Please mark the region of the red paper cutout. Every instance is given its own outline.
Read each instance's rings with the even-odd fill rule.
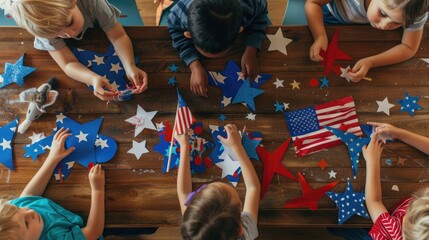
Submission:
[[[297,179],[285,166],[281,164],[281,161],[291,140],[290,138],[281,144],[282,145],[276,149],[273,153],[268,152],[264,147],[258,146],[256,149],[257,153],[264,165],[261,193],[261,200],[266,192],[272,179],[274,174],[276,173],[291,179],[297,182]]]
[[[88,168],[88,172],[89,171],[96,165],[92,162],[91,161],[88,165],[87,170]]]
[[[310,81],[310,86],[314,88],[319,86],[320,85],[320,81],[314,78],[313,77]]]
[[[332,182],[319,188],[315,189],[311,189],[311,188],[301,173],[302,172],[298,172],[298,176],[302,191],[302,196],[291,201],[286,203],[283,207],[284,208],[296,208],[307,207],[311,210],[317,210],[318,206],[318,200],[319,200],[324,196],[326,192],[331,190],[332,189],[338,184],[338,181]]]
[[[321,169],[322,171],[328,166],[328,162],[327,164],[326,160],[322,159],[318,162],[317,166],[318,165]]]
[[[169,122],[167,121],[166,120],[164,127],[165,127],[164,138],[166,142],[171,142],[172,134],[172,129]]]
[[[338,30],[336,30],[330,42],[326,51],[320,50],[320,56],[324,58],[324,60],[320,63],[325,66],[325,77],[326,75],[327,77],[331,70],[336,74],[339,75],[341,74],[340,66],[336,64],[335,66],[333,61],[338,60],[352,60],[351,57],[338,48]]]

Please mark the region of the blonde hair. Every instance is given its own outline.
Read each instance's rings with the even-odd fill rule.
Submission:
[[[18,234],[19,226],[16,222],[11,221],[12,217],[18,212],[18,208],[14,205],[8,203],[8,201],[4,199],[0,199],[0,240],[4,240],[8,239],[9,240],[18,240],[19,238]]]
[[[403,221],[403,239],[408,240],[424,240],[429,239],[429,186],[428,188],[422,189],[413,194],[413,199],[406,211]]]
[[[35,36],[49,38],[55,37],[61,33],[61,31],[69,25],[71,21],[71,11],[76,5],[76,0],[13,0],[10,9],[10,13],[18,25],[25,28],[28,31]]]

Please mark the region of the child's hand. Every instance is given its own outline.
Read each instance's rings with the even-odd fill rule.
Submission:
[[[382,141],[378,139],[378,134],[373,134],[373,135],[370,142],[367,146],[364,146],[362,151],[363,153],[364,159],[365,157],[366,162],[371,163],[378,161],[380,161],[381,157],[382,149],[383,151]]]
[[[174,136],[174,137],[180,145],[181,149],[183,147],[189,146],[190,142],[189,141],[189,137],[188,133],[181,134],[179,135],[175,133]]]
[[[92,80],[92,85],[94,89],[94,95],[102,100],[106,101],[110,101],[115,99],[115,97],[117,94],[116,90],[112,87],[106,78],[99,76]]]
[[[374,127],[375,127],[375,133],[379,135],[381,138],[386,139],[397,139],[400,131],[402,130],[398,128],[386,123],[368,122],[368,124]]]
[[[67,129],[61,128],[56,133],[53,138],[49,155],[48,154],[47,161],[52,161],[56,164],[66,157],[67,156],[72,152],[73,152],[75,148],[73,147],[68,148],[70,149],[65,149],[65,140],[73,134],[69,133],[68,134],[69,130],[67,127]]]
[[[227,138],[221,137],[223,136],[218,135],[218,139],[223,143],[230,147],[231,149],[234,148],[242,146],[241,141],[241,137],[237,130],[236,126],[233,124],[229,124],[224,127],[227,133]]]
[[[258,65],[256,57],[256,53],[257,49],[253,47],[247,46],[245,51],[241,59],[241,65],[242,69],[241,76],[246,77],[246,76],[250,78],[251,80],[255,80],[259,74]]]
[[[100,191],[104,190],[105,182],[105,176],[104,171],[99,163],[93,167],[91,169],[89,172],[89,178],[91,189],[94,191]]]
[[[323,57],[320,56],[320,51],[322,50],[326,51],[328,44],[328,42],[327,37],[320,37],[319,39],[315,40],[310,49],[310,58],[312,61],[319,62],[323,61]]]
[[[191,90],[195,95],[200,96],[208,97],[207,92],[207,82],[208,84],[207,74],[201,64],[198,60],[194,60],[189,66],[191,70],[191,74],[190,85]]]
[[[148,88],[148,80],[147,73],[142,70],[134,65],[133,65],[125,71],[129,80],[132,81],[135,86],[138,90],[138,93],[140,93],[144,91]]]
[[[367,58],[365,58],[360,60],[354,65],[354,66],[351,71],[347,74],[349,79],[354,82],[358,82],[366,76],[369,70],[372,66],[372,62]]]

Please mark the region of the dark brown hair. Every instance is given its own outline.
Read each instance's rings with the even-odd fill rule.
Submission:
[[[404,9],[404,23],[405,27],[408,27],[416,21],[416,19],[424,15],[429,9],[429,5],[428,0],[410,0],[409,2],[405,4]]]

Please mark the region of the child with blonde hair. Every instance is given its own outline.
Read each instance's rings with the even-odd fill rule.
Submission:
[[[36,49],[48,51],[52,57],[61,68],[69,77],[86,84],[94,86],[94,95],[103,100],[114,100],[117,94],[115,89],[111,86],[106,78],[91,71],[80,63],[66,45],[63,39],[73,38],[78,40],[82,39],[87,29],[92,28],[96,25],[102,28],[113,45],[125,69],[126,75],[136,88],[136,92],[140,93],[147,89],[148,83],[147,74],[135,65],[133,49],[130,39],[117,19],[120,15],[120,11],[106,0],[0,0],[3,1],[0,6],[3,6],[8,13],[10,13],[18,25],[23,27],[28,31],[35,36],[34,46]]]
[[[429,187],[420,190],[415,193],[412,198],[408,198],[403,200],[396,205],[392,211],[388,211],[382,202],[382,197],[380,173],[380,165],[381,155],[383,148],[380,138],[391,138],[400,140],[422,151],[429,155],[429,138],[424,137],[388,124],[370,122],[369,124],[375,127],[375,133],[372,137],[371,142],[363,148],[363,155],[366,161],[366,173],[365,196],[366,205],[374,225],[368,234],[374,239],[394,239],[417,240],[424,240],[429,239]]]
[[[236,126],[228,124],[225,128],[228,137],[226,139],[220,136],[218,138],[225,145],[230,148],[237,158],[240,164],[246,189],[245,200],[243,205],[237,192],[231,185],[220,182],[216,182],[204,185],[194,192],[192,192],[192,184],[190,166],[189,148],[190,144],[187,134],[175,135],[176,140],[180,143],[180,161],[177,182],[177,188],[180,207],[183,217],[181,232],[184,239],[202,240],[221,239],[227,240],[232,239],[254,239],[258,236],[257,223],[259,203],[260,186],[258,177],[241,143],[241,137],[237,130]]]
[[[305,11],[308,23],[313,36],[314,42],[310,49],[310,59],[318,62],[324,60],[320,55],[320,50],[326,50],[328,45],[328,40],[324,24],[353,24],[351,23],[363,24],[370,23],[374,28],[382,30],[391,30],[403,27],[403,34],[401,43],[381,53],[361,59],[357,62],[348,74],[348,79],[357,82],[364,78],[371,68],[394,64],[407,60],[414,56],[418,49],[422,38],[424,25],[428,17],[429,4],[429,0],[306,0],[305,7]]]
[[[42,197],[42,196],[55,168],[60,161],[74,151],[74,148],[65,149],[64,145],[67,138],[71,136],[67,129],[61,128],[54,136],[49,155],[42,166],[31,180],[26,186],[19,198],[10,201],[0,200],[0,239],[15,240],[48,239],[96,239],[101,236],[104,228],[104,194],[105,176],[100,164],[95,166],[89,171],[89,180],[91,188],[91,206],[86,226],[84,226],[83,221],[81,217],[63,208],[49,199]]]

